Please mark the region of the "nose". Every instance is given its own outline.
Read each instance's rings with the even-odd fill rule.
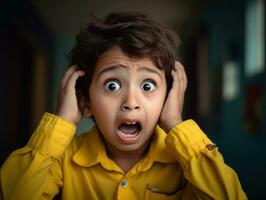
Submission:
[[[129,89],[129,90],[125,92],[123,100],[121,107],[121,110],[125,112],[136,110],[139,110],[140,108],[140,106],[138,102],[138,98],[137,98],[138,96],[137,91],[132,90],[134,89]]]

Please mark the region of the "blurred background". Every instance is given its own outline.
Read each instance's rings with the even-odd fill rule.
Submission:
[[[64,0],[54,1],[50,0],[10,0],[0,2],[0,84],[1,92],[0,103],[1,107],[0,118],[0,166],[12,151],[26,144],[44,112],[54,112],[59,82],[65,71],[68,61],[66,55],[74,45],[75,37],[81,26],[87,23],[90,11],[100,18],[112,11],[140,11],[161,22],[173,28],[180,36],[182,40],[181,53],[182,61],[185,66],[189,81],[185,104],[184,119],[193,118],[219,147],[224,156],[225,162],[231,166],[238,174],[244,189],[250,199],[261,199],[265,196],[266,176],[266,125],[264,121],[266,111],[265,32],[265,0],[203,0],[199,1],[191,0],[119,0]],[[88,129],[92,124],[90,120],[83,120],[78,127],[78,135]]]

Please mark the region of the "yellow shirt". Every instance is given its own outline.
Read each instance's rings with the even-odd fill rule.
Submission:
[[[112,160],[108,157],[100,135],[95,126],[89,133],[74,137],[76,126],[54,115],[46,113],[40,123],[37,129],[26,146],[12,153],[2,166],[0,175],[3,200],[27,200],[52,199],[60,191],[62,200],[86,200],[90,199],[111,200],[116,199],[120,200],[159,199],[183,199],[187,200],[194,199],[233,199],[238,200],[247,199],[235,172],[223,162],[222,156],[218,150],[192,119],[178,125],[167,134],[157,126],[154,133],[149,150],[145,157],[126,173]]]

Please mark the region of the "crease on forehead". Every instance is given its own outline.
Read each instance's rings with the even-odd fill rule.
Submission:
[[[119,46],[115,46],[110,49],[104,52],[98,57],[98,62],[97,60],[96,66],[99,65],[103,66],[113,64],[120,63],[124,65],[129,65],[129,63],[133,65],[138,63],[139,62],[143,62],[143,64],[146,65],[152,65],[156,67],[157,68],[161,69],[160,66],[159,68],[154,60],[154,59],[148,56],[138,57],[136,57],[129,55],[122,50]],[[145,61],[146,64],[144,64]]]
[[[121,48],[116,46],[103,53],[98,59],[97,63],[96,64],[95,74],[98,78],[102,74],[106,72],[115,70],[121,68],[119,67],[127,69],[138,67],[137,71],[144,71],[157,74],[161,79],[164,71],[164,69],[159,68],[156,64],[152,58],[148,57],[139,58],[131,57],[124,53],[121,49]]]
[[[102,66],[117,65],[123,65],[127,67],[133,66],[136,65],[155,66],[157,68],[158,68],[156,64],[154,63],[152,59],[148,57],[138,58],[132,58],[122,54],[118,55],[109,55],[105,54],[107,55],[101,55],[103,56],[99,57],[97,64],[96,62],[96,67],[98,66]]]

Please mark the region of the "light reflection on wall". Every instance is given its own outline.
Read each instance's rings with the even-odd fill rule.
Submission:
[[[231,61],[227,61],[229,62],[226,62],[223,68],[223,98],[225,101],[229,101],[233,100],[239,95],[240,85],[240,79],[239,66],[237,62]]]
[[[246,12],[246,16],[245,23],[246,29],[245,44],[245,73],[248,77],[253,76],[260,73],[264,70],[265,60],[265,47],[264,26],[265,22],[264,21],[265,17],[264,8],[264,0],[251,0],[247,3]]]

